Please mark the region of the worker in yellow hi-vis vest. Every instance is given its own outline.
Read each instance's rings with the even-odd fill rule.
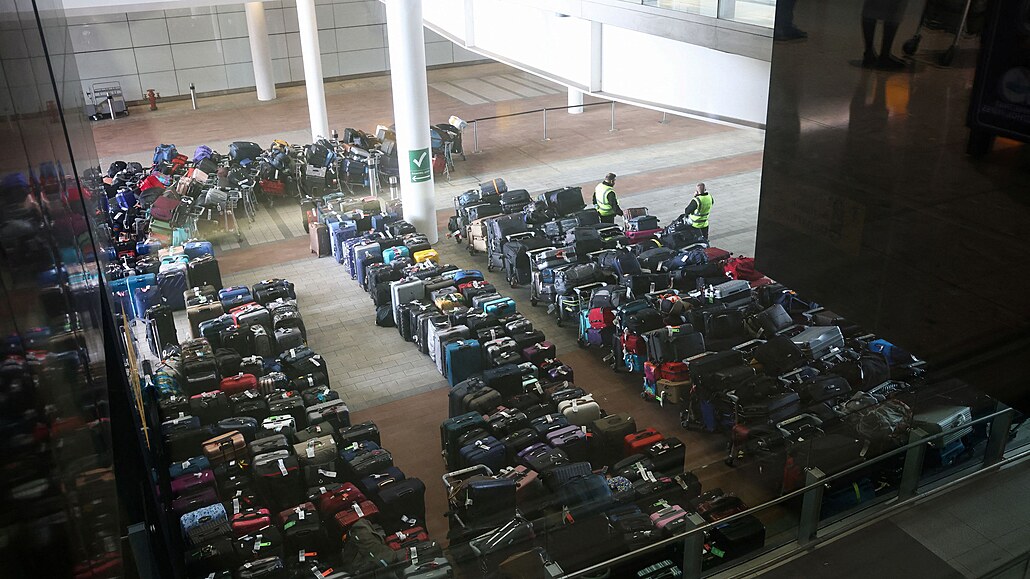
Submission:
[[[714,201],[710,193],[708,192],[704,183],[697,183],[694,196],[686,207],[684,212],[687,222],[699,232],[700,237],[707,241],[709,236],[709,217]]]
[[[602,182],[595,187],[593,202],[602,223],[614,223],[616,215],[620,215],[622,210],[618,203],[617,196],[614,187],[616,176],[614,173],[608,173]]]

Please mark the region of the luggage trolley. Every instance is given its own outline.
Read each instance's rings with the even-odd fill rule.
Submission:
[[[922,29],[943,31],[953,35],[951,45],[937,59],[942,66],[949,66],[952,62],[957,51],[957,46],[963,32],[967,30],[970,17],[983,14],[983,9],[977,9],[974,13],[973,0],[926,0],[917,29],[913,37],[904,43],[902,47],[904,53],[909,56],[915,55],[922,39]]]
[[[556,324],[560,327],[567,321],[574,320],[578,321],[580,312],[589,308],[592,293],[597,289],[606,285],[602,282],[593,282],[572,288],[571,294],[562,295],[556,297],[555,306]]]
[[[451,536],[459,535],[469,530],[468,526],[462,520],[459,514],[462,506],[456,502],[459,497],[459,493],[464,484],[469,481],[493,477],[492,469],[484,465],[475,465],[467,468],[443,474],[442,480],[447,493],[449,509],[447,514]]]

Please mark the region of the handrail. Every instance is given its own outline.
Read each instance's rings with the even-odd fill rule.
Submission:
[[[610,132],[614,132],[617,130],[615,126],[615,109],[616,101],[600,101],[598,102],[586,103],[575,105],[570,105],[559,107],[544,107],[542,108],[477,118],[465,122],[472,125],[473,133],[473,154],[481,153],[478,142],[478,122],[520,116],[538,113],[542,113],[543,117],[543,141],[550,140],[547,136],[547,111],[564,110],[602,105],[611,106],[611,123]],[[662,120],[658,123],[666,125],[666,113],[663,113]]]
[[[549,110],[565,110],[571,108],[580,108],[601,105],[610,105],[612,101],[598,101],[600,102],[585,103],[581,105],[571,105],[563,107],[546,107],[513,113],[509,113],[500,115],[496,115],[469,120],[467,122],[472,123],[476,122],[523,115],[528,114],[536,113]]]
[[[802,496],[816,488],[824,487],[826,484],[867,468],[872,465],[880,463],[955,432],[967,429],[978,424],[987,422],[1004,415],[1017,413],[1013,408],[1006,408],[955,428],[943,431],[937,434],[924,437],[916,441],[834,474],[822,478],[816,482],[746,510],[713,522],[703,524],[681,534],[670,537],[641,548],[573,572],[561,576],[565,578],[579,577],[640,556],[667,546],[684,541],[691,536],[709,531],[714,528],[747,516],[752,516],[771,507]],[[1030,455],[1030,451],[1026,451],[1018,456]]]

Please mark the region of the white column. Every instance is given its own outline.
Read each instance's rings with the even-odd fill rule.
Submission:
[[[579,114],[583,113],[584,93],[577,89],[569,87],[568,90],[568,106],[573,108],[568,108],[567,110],[569,114]]]
[[[302,54],[312,138],[312,142],[319,137],[330,137],[322,73],[320,50],[318,40],[318,31],[314,0],[297,0],[297,10]]]
[[[439,240],[436,217],[435,195],[430,146],[430,124],[423,24],[422,0],[385,0],[395,122],[404,218],[429,237],[431,244]]]
[[[276,89],[272,67],[264,6],[262,2],[247,2],[245,6],[246,17],[258,100],[263,101],[275,100],[276,96]]]

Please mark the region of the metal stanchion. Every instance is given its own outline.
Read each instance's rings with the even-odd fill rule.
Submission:
[[[816,539],[823,497],[824,486],[819,485],[805,492],[803,496],[799,523],[797,540],[799,545],[803,546],[810,543]],[[814,467],[806,469],[805,480],[805,487],[818,483],[826,476],[820,469]]]
[[[660,119],[659,124],[666,124],[668,123],[667,116],[667,112],[663,112],[661,120]]]
[[[108,94],[106,98],[106,101],[109,107],[109,111],[111,120],[115,120],[116,116],[113,104],[114,100],[112,95]]]
[[[617,130],[615,124],[615,101],[611,101],[611,125],[610,132],[614,132]]]
[[[543,117],[543,141],[549,140],[547,136],[547,109],[546,107],[542,109]]]
[[[478,139],[478,121],[472,121],[473,129],[474,144],[474,148],[473,153],[475,154],[481,152],[479,148]]]
[[[197,106],[196,91],[194,84],[191,82],[189,86],[192,104],[193,110],[197,110]]]

